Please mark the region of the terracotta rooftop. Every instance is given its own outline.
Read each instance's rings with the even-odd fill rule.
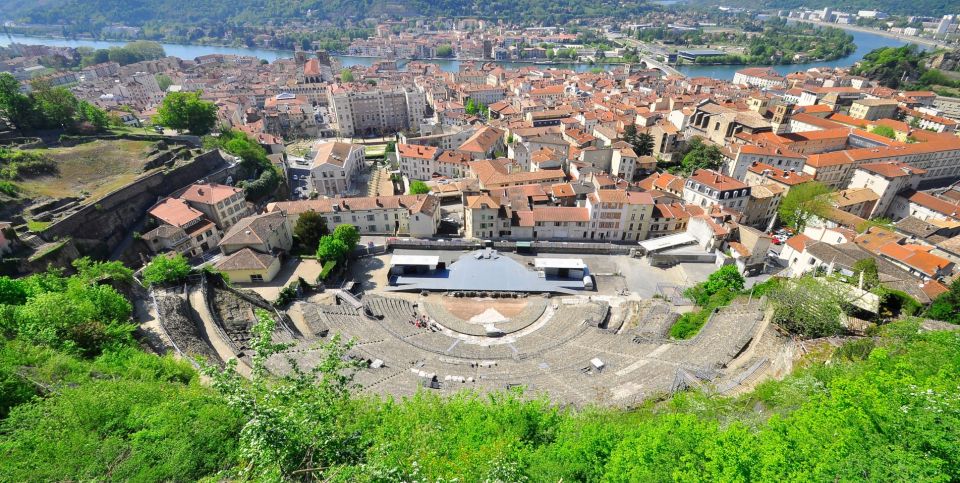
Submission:
[[[720,191],[734,190],[748,188],[748,185],[736,179],[712,170],[703,169],[699,169],[688,179]]]
[[[209,205],[214,205],[231,197],[237,194],[242,194],[242,190],[234,187],[215,183],[199,183],[189,186],[178,198],[188,201]]]
[[[169,225],[180,227],[191,223],[204,216],[203,213],[191,207],[184,200],[173,198],[166,198],[152,208],[149,212],[150,215]]]

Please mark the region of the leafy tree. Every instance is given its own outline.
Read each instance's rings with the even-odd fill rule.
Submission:
[[[453,56],[453,49],[451,45],[444,44],[446,45],[441,45],[436,48],[436,53],[437,57],[444,58],[448,58]]]
[[[207,387],[197,383],[198,375],[188,362],[146,353],[134,347],[108,351],[95,359],[86,359],[34,345],[21,340],[11,340],[0,344],[0,405],[0,415],[4,420],[4,433],[0,440],[5,457],[0,460],[0,474],[13,481],[43,480],[47,481],[92,480],[102,479],[107,475],[121,480],[154,481],[200,480],[236,465],[237,434],[243,425],[239,415]]]
[[[77,106],[78,120],[82,122],[88,122],[98,131],[103,131],[111,124],[111,120],[105,111],[84,100],[80,100]]]
[[[347,83],[354,82],[355,78],[352,72],[349,68],[343,68],[340,73],[341,82]]]
[[[294,228],[294,235],[301,246],[308,248],[318,247],[321,237],[327,234],[328,232],[324,218],[318,213],[312,210],[308,210],[300,215]]]
[[[858,286],[859,284],[861,275],[862,273],[863,283],[862,289],[866,290],[870,290],[880,285],[878,269],[875,258],[866,258],[856,261],[852,267],[854,274],[851,281]]]
[[[769,299],[774,309],[773,321],[790,332],[808,338],[824,337],[838,334],[842,330],[841,319],[845,302],[844,293],[837,281],[807,275],[779,285],[769,295]]]
[[[27,341],[87,356],[97,355],[106,348],[129,344],[134,326],[128,323],[132,310],[131,304],[111,286],[100,282],[111,280],[120,283],[129,283],[132,279],[130,272],[116,263],[103,264],[81,259],[76,262],[79,274],[65,278],[58,270],[14,280],[3,276],[0,280],[0,333]]]
[[[815,216],[822,216],[830,206],[828,195],[831,191],[829,187],[817,181],[809,181],[792,187],[780,204],[778,212],[782,221],[798,231],[802,231],[808,222]]]
[[[321,237],[319,242],[319,246],[317,252],[317,257],[323,261],[335,261],[339,262],[345,260],[355,249],[360,240],[360,236],[359,232],[355,226],[347,224],[343,224],[336,227],[332,234]]]
[[[711,274],[706,281],[700,283],[688,290],[688,295],[699,305],[705,305],[709,298],[722,290],[729,290],[735,292],[743,290],[745,282],[744,278],[739,272],[735,265],[725,265]]]
[[[269,312],[257,310],[258,322],[252,327],[252,376],[248,382],[234,370],[235,361],[223,371],[209,366],[204,372],[213,379],[214,388],[220,393],[231,409],[238,412],[246,422],[239,433],[239,454],[242,460],[235,476],[247,480],[282,480],[284,475],[301,474],[320,480],[328,469],[362,450],[363,441],[346,429],[354,425],[351,414],[358,408],[350,396],[355,371],[360,367],[359,362],[346,357],[352,344],[341,344],[338,334],[321,347],[322,360],[310,371],[294,370],[293,374],[278,381],[269,375],[266,364],[270,357],[285,349],[286,345],[273,343],[271,337],[276,324]]]
[[[0,74],[0,118],[4,118],[16,127],[22,129],[30,129],[36,126],[37,120],[37,115],[30,97],[20,92],[20,84],[14,76],[8,73],[4,72]]]
[[[358,245],[360,238],[360,234],[356,226],[347,224],[343,224],[336,227],[332,235],[345,243],[351,252]]]
[[[628,143],[632,145],[636,142],[637,133],[637,129],[635,124],[626,124],[624,127],[623,140]]]
[[[27,301],[27,289],[22,281],[10,278],[6,276],[2,276],[0,279],[0,305],[21,305]]]
[[[654,138],[648,133],[640,133],[635,138],[632,144],[635,151],[638,156],[648,156],[653,154],[654,144]]]
[[[420,194],[426,194],[430,192],[430,189],[428,185],[422,181],[416,180],[412,182],[411,181],[409,189],[409,194],[417,195]]]
[[[155,77],[159,87],[162,91],[166,91],[173,83],[173,80],[169,76],[165,74],[157,74]]]
[[[144,281],[148,286],[170,284],[182,281],[190,274],[191,268],[188,262],[184,256],[179,254],[171,256],[164,254],[159,254],[153,258],[149,264],[144,269],[142,275]]]
[[[333,235],[328,235],[320,238],[316,254],[317,258],[324,262],[329,261],[342,261],[349,254],[350,249],[344,241]]]
[[[715,145],[704,143],[702,139],[698,137],[694,137],[688,144],[686,153],[683,157],[681,163],[681,172],[684,176],[688,176],[696,171],[700,169],[710,169],[715,170],[719,168],[723,157],[719,148]]]
[[[670,329],[670,336],[675,339],[687,339],[695,335],[706,322],[709,316],[715,309],[728,305],[744,288],[745,280],[735,265],[725,265],[710,275],[708,279],[689,288],[685,291],[684,295],[695,302],[700,308],[699,310],[682,314]]]
[[[186,130],[195,135],[205,135],[212,131],[217,119],[217,107],[213,102],[205,101],[200,98],[201,92],[171,92],[166,95],[157,111],[155,123],[180,131]]]
[[[960,279],[956,279],[949,285],[949,291],[938,296],[932,303],[926,312],[926,316],[933,319],[949,322],[955,324],[960,324]]]
[[[73,261],[72,265],[77,271],[77,277],[83,280],[93,283],[100,283],[106,281],[120,282],[126,284],[132,284],[134,280],[133,271],[125,266],[119,261],[105,262],[96,262],[87,257],[83,257]]]

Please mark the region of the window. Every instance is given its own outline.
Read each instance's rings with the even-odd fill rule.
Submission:
[[[263,282],[264,280],[262,275],[260,274],[251,274],[250,277],[250,281],[253,282]]]

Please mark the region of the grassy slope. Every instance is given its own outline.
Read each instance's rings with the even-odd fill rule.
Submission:
[[[25,196],[45,196],[53,198],[59,198],[71,196],[81,196],[83,192],[89,193],[88,201],[93,201],[135,179],[140,173],[145,161],[144,151],[153,143],[145,141],[118,140],[114,141],[99,140],[67,148],[54,148],[41,151],[57,163],[59,171],[57,176],[42,177],[25,180],[17,183],[22,189]]]

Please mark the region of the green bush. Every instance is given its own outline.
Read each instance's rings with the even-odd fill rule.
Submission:
[[[670,337],[676,339],[688,339],[696,335],[706,322],[712,312],[706,309],[703,309],[683,314],[681,316],[670,329]]]
[[[324,263],[322,269],[318,277],[318,280],[326,280],[330,275],[334,268],[336,267],[337,263],[335,260],[330,260],[325,262]]]
[[[298,289],[299,285],[298,281],[293,281],[279,291],[277,298],[273,303],[274,306],[280,308],[285,307],[294,301],[297,297]]]
[[[147,286],[173,284],[182,281],[191,273],[191,268],[185,257],[179,254],[171,256],[167,254],[161,254],[154,257],[151,261],[144,269],[142,275],[143,281]]]
[[[7,195],[11,197],[17,197],[19,193],[19,189],[17,185],[9,181],[0,181],[0,192]]]

